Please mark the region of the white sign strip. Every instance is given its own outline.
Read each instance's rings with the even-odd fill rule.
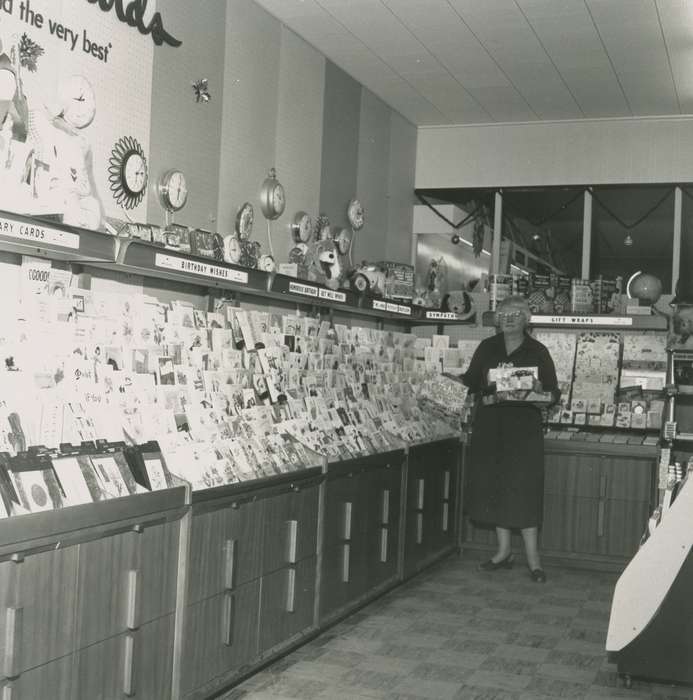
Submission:
[[[185,258],[172,256],[160,253],[156,253],[155,258],[155,266],[162,268],[201,276],[216,279],[224,280],[242,284],[248,284],[248,273],[240,271]]]
[[[450,312],[426,311],[425,318],[429,320],[458,320],[457,314]]]
[[[37,223],[27,223],[2,217],[0,217],[0,235],[35,244],[49,244],[58,247],[74,250],[79,249],[79,245],[80,239],[78,234],[68,232],[41,225]]]
[[[319,288],[319,298],[331,301],[342,302],[346,302],[346,295],[345,293],[333,290]]]
[[[613,316],[561,316],[539,315],[532,315],[529,322],[535,324],[564,326],[575,325],[612,326],[633,326],[633,317]]]
[[[375,310],[386,311],[387,309],[387,305],[385,302],[377,300],[373,300],[372,304],[372,308]]]
[[[397,309],[397,313],[410,316],[412,311],[411,307],[400,305],[398,305]]]
[[[317,297],[318,295],[318,288],[313,286],[301,284],[296,282],[289,282],[289,292],[306,296]]]

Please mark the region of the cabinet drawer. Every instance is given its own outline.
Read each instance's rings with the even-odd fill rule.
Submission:
[[[544,550],[557,552],[594,554],[599,552],[599,523],[600,503],[598,498],[574,498],[549,494],[544,497],[544,518],[541,533],[541,545]]]
[[[609,555],[630,558],[638,551],[641,538],[647,526],[650,512],[649,502],[641,501],[611,499],[606,501],[604,508],[604,520],[603,535],[600,541],[600,552]]]
[[[15,679],[0,682],[0,689],[3,699],[10,700],[41,700],[50,698],[50,700],[74,700],[75,696],[73,685],[73,675],[74,655],[69,655],[25,672]],[[92,696],[92,700],[101,696]],[[113,695],[102,697],[119,697]]]
[[[654,460],[640,460],[621,458],[607,458],[603,460],[603,478],[605,482],[601,486],[603,498],[630,501],[649,501],[651,495],[655,465]]]
[[[260,611],[260,651],[264,652],[288,640],[295,635],[310,628],[314,621],[315,584],[316,576],[316,557],[311,557],[300,562],[294,567],[288,567],[273,572],[263,577]]]
[[[298,491],[293,491],[268,498],[264,500],[263,557],[262,574],[271,572],[287,565],[315,555],[317,547],[317,521],[319,486],[313,485]]]
[[[365,498],[366,494],[363,473],[356,473],[352,476],[344,476],[333,479],[328,479],[325,484],[326,492],[325,501],[324,546],[329,547],[338,544],[346,539],[358,539],[358,532],[365,530]]]
[[[545,454],[545,475],[544,490],[546,494],[564,494],[576,497],[599,497],[602,468],[601,461],[598,456],[579,454],[550,454]]]
[[[142,623],[161,617],[175,610],[178,567],[178,551],[181,520],[175,521],[144,528],[143,532],[136,536],[139,540],[138,544],[139,560],[137,568],[141,574],[141,595],[138,601]]]
[[[218,678],[222,679],[242,667],[252,662],[258,656],[258,632],[260,581],[258,580],[240,586],[232,591],[195,603],[186,609],[182,671],[182,689],[185,694]]]
[[[199,601],[258,578],[261,574],[261,543],[263,527],[263,502],[245,502],[233,508],[231,504],[218,510],[203,512],[193,515],[190,551],[190,562],[188,592],[188,603]]]

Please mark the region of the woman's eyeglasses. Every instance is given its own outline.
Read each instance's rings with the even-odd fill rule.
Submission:
[[[518,320],[526,315],[521,311],[501,311],[496,313],[496,317],[500,320]]]

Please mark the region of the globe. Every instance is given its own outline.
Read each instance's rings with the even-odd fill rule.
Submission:
[[[661,281],[653,275],[646,273],[639,273],[630,281],[629,290],[632,297],[648,304],[655,304],[661,296],[663,289]]]

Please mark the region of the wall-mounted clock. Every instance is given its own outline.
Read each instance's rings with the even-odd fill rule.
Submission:
[[[254,221],[254,210],[252,204],[249,202],[245,202],[240,208],[237,213],[235,223],[235,230],[236,234],[241,240],[248,240],[251,234]]]
[[[186,203],[188,194],[187,182],[184,174],[179,170],[173,169],[166,172],[159,181],[157,189],[162,204],[167,211],[172,212],[176,212],[182,209]]]
[[[352,198],[349,203],[347,209],[347,215],[349,223],[354,231],[358,231],[364,226],[364,210],[362,205],[358,199]]]
[[[117,141],[112,150],[108,168],[110,187],[114,197],[119,205],[126,209],[132,209],[139,205],[143,198],[146,190],[148,176],[146,159],[142,148],[138,141],[131,137],[122,137]]]
[[[303,211],[300,211],[295,214],[291,229],[293,239],[295,243],[306,243],[311,239],[313,231],[313,221],[309,214]]]
[[[95,117],[96,107],[95,94],[92,86],[86,78],[80,75],[73,75],[60,86],[59,97],[59,102],[62,108],[62,115],[64,120],[76,129],[83,129],[90,125]]]
[[[277,219],[284,211],[286,205],[285,192],[283,187],[276,177],[276,172],[273,167],[269,172],[268,176],[263,182],[261,187],[260,196],[261,210],[266,219],[271,220]]]

